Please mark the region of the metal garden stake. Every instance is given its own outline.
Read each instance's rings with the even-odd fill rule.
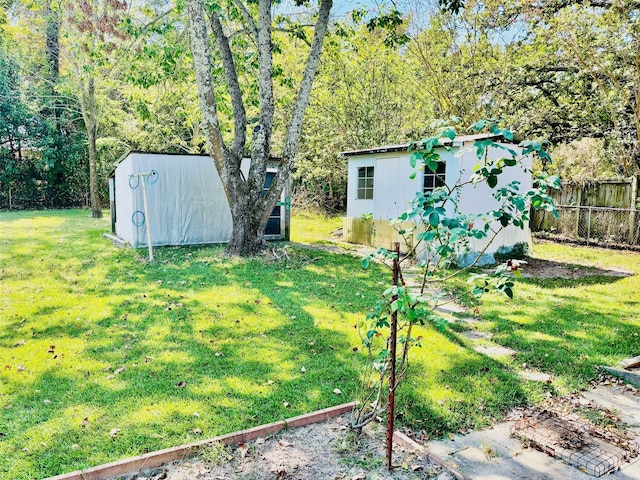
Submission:
[[[392,309],[390,332],[390,365],[389,382],[388,405],[388,415],[386,453],[387,467],[390,471],[392,467],[392,456],[394,423],[394,410],[396,377],[396,355],[397,333],[397,309]],[[393,261],[392,271],[393,279],[393,286],[397,287],[399,275],[399,252],[400,246],[398,242],[393,242],[393,250],[395,254]],[[392,304],[398,300],[398,294],[392,295]]]

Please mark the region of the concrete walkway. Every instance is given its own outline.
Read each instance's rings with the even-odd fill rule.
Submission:
[[[507,421],[486,430],[455,436],[451,439],[426,442],[427,450],[473,480],[589,480],[595,477],[533,448],[525,448],[521,441],[511,436],[514,421]],[[443,304],[436,309],[439,314],[450,322],[465,326],[460,334],[475,351],[497,359],[518,353],[493,342],[491,333],[480,330],[480,321],[455,302],[454,298],[442,298]],[[608,409],[621,416],[623,424],[627,425],[637,444],[640,445],[640,396],[634,395],[615,385],[603,386],[581,393],[584,400]],[[622,465],[620,469],[603,477],[615,480],[640,480],[640,456]],[[339,244],[329,246],[320,244],[311,248],[363,257],[375,251],[372,247],[346,248]],[[422,280],[418,267],[404,268],[404,279],[408,288],[417,290]],[[526,369],[518,373],[524,379],[544,382],[552,380],[550,375],[535,370]]]
[[[595,477],[533,448],[525,448],[521,441],[511,436],[513,421],[508,421],[495,426],[488,430],[476,431],[466,435],[458,435],[450,439],[430,442],[426,443],[427,451],[437,456],[468,477],[475,480],[511,480],[515,479],[540,480],[587,480]],[[510,349],[493,342],[491,333],[479,330],[480,321],[459,305],[451,298],[443,298],[444,304],[435,310],[450,322],[463,326],[464,330],[460,334],[475,351],[497,359],[517,354],[515,350]],[[592,390],[581,393],[585,402],[589,401],[620,414],[624,423],[631,426],[630,430],[635,436],[635,440],[640,446],[640,397],[631,394],[616,386],[600,386]],[[619,480],[640,480],[640,456],[622,465],[620,470],[607,475],[607,478]],[[523,379],[546,382],[551,380],[551,375],[527,368],[518,373]],[[405,269],[404,278],[408,287],[416,290],[422,279],[418,269]]]
[[[456,468],[462,473],[475,480],[510,480],[517,479],[540,480],[586,480],[596,478],[546,454],[531,448],[524,448],[521,442],[510,435],[513,422],[508,421],[500,424],[488,430],[478,431],[465,435],[459,435],[450,440],[431,441],[426,444],[427,449]],[[636,442],[640,442],[640,397],[621,391],[620,387],[600,386],[593,390],[582,392],[583,397],[603,407],[619,412],[623,420],[635,435]],[[623,464],[621,469],[605,476],[613,480],[640,480],[640,457],[636,457],[633,461]]]

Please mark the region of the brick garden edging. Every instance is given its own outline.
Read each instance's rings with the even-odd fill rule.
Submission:
[[[195,455],[203,448],[215,443],[226,445],[238,443],[243,443],[278,432],[286,428],[294,428],[324,421],[354,410],[355,402],[352,402],[336,406],[275,422],[183,445],[136,456],[86,469],[51,477],[44,480],[98,480],[119,475],[131,473],[145,469],[155,468],[178,460],[182,460]]]

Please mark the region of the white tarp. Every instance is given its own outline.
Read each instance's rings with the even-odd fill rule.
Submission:
[[[232,218],[222,184],[212,159],[208,156],[139,153],[132,153],[115,168],[115,187],[116,235],[135,247],[147,246],[145,221],[150,224],[152,245],[187,245],[229,242],[232,230]],[[144,215],[142,184],[143,178],[136,174],[148,174],[145,186],[148,205],[148,219]]]

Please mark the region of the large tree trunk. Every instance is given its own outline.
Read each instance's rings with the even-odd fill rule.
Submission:
[[[218,118],[207,27],[207,23],[202,0],[186,0],[187,11],[190,23],[190,40],[205,135],[210,152],[222,181],[233,219],[232,237],[228,246],[228,253],[244,256],[256,255],[264,246],[264,230],[270,213],[273,209],[288,178],[298,144],[304,113],[309,101],[312,83],[316,73],[323,41],[326,32],[332,0],[321,0],[311,47],[286,136],[282,162],[270,189],[264,197],[262,193],[271,149],[271,139],[274,115],[272,40],[271,16],[272,2],[268,0],[259,0],[257,22],[241,0],[232,0],[244,18],[247,29],[258,50],[258,73],[260,104],[259,120],[253,131],[250,168],[246,179],[239,168],[246,143],[246,114],[236,68],[230,45],[217,12],[212,13],[209,17],[210,27],[215,37],[224,69],[234,114],[234,143],[229,147],[224,143]]]
[[[60,20],[60,16],[58,12],[54,12],[51,7],[51,0],[49,0],[45,3],[44,12],[46,24],[45,35],[45,53],[49,70],[49,77],[51,81],[51,89],[53,90],[58,81],[59,73],[59,62],[60,46],[59,42]]]
[[[239,196],[232,205],[231,211],[233,222],[232,236],[226,250],[232,255],[245,256],[253,256],[260,252],[264,247],[265,243],[264,236],[265,222],[262,221],[262,216],[264,209],[263,202],[253,202],[250,196]]]
[[[97,149],[96,145],[97,129],[97,118],[95,92],[95,84],[93,78],[89,78],[86,84],[81,83],[81,89],[80,102],[85,128],[87,133],[89,160],[89,188],[91,208],[93,218],[102,218],[102,213],[99,192],[97,165]]]
[[[99,194],[97,165],[96,130],[95,125],[87,128],[88,138],[89,167],[90,185],[90,200],[91,204],[92,218],[102,218],[102,212]]]

